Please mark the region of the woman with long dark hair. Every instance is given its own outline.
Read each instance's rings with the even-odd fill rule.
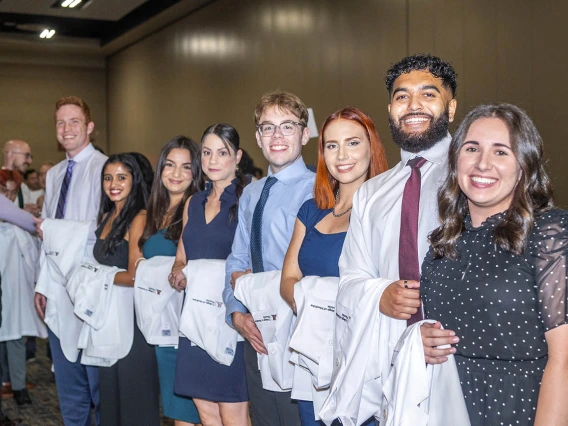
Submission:
[[[357,108],[347,107],[335,112],[326,119],[320,133],[314,198],[305,202],[300,209],[296,221],[293,235],[283,265],[281,284],[281,294],[295,312],[294,287],[304,276],[339,277],[338,262],[348,227],[353,197],[358,188],[367,180],[388,169],[384,148],[373,122],[369,116]],[[309,390],[298,402],[302,426],[319,425],[323,423],[315,421],[314,408]]]
[[[544,168],[542,139],[528,115],[518,107],[508,104],[480,105],[468,113],[457,130],[450,145],[448,176],[439,193],[439,212],[442,225],[429,236],[432,246],[422,267],[421,290],[425,316],[440,321],[435,325],[421,327],[427,363],[444,363],[450,353],[454,355],[472,426],[507,424],[567,425],[568,411],[565,396],[568,391],[568,324],[567,296],[568,212],[553,207],[552,188]],[[442,344],[455,344],[450,349],[436,349]]]
[[[179,243],[175,262],[170,279],[173,286],[179,290],[185,287],[186,279],[182,270],[188,260],[207,259],[226,259],[230,253],[238,221],[238,202],[248,179],[237,169],[241,156],[239,136],[235,128],[227,124],[214,124],[206,129],[201,140],[201,156],[202,170],[207,179],[206,190],[190,197],[186,203],[183,220],[184,229]],[[204,426],[216,425],[236,425],[243,426],[250,425],[243,353],[243,342],[238,342],[232,363],[229,367],[218,363],[211,358],[206,351],[197,346],[193,346],[188,339],[180,336],[176,373],[175,393],[192,397],[198,409],[201,421]]]
[[[99,227],[96,231],[97,238],[93,252],[95,259],[102,265],[115,266],[125,270],[116,274],[114,284],[129,287],[133,286],[137,259],[142,257],[138,242],[144,226],[148,193],[144,178],[149,163],[143,162],[131,154],[116,154],[109,157],[102,169],[102,192],[98,221]],[[108,426],[138,426],[143,425],[154,426],[159,424],[159,411],[157,365],[153,347],[147,344],[134,320],[134,338],[129,354],[110,367],[99,368],[100,382],[100,414],[101,424]]]
[[[200,154],[198,144],[189,138],[181,135],[173,138],[164,145],[160,152],[150,195],[144,228],[138,244],[143,253],[143,257],[147,259],[157,256],[175,256],[182,231],[182,221],[185,204],[188,198],[201,189],[201,175]],[[178,354],[177,348],[156,346],[155,350],[157,359],[163,414],[168,417],[174,419],[176,426],[187,426],[199,423],[199,416],[193,401],[189,398],[174,394],[174,387],[175,367]]]

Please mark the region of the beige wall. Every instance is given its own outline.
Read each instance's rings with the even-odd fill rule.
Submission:
[[[34,157],[33,168],[37,168],[42,162],[51,161],[57,162],[64,158],[64,152],[57,151],[53,113],[55,101],[62,96],[75,95],[82,97],[90,106],[95,124],[95,142],[104,149],[108,149],[106,115],[106,74],[104,61],[94,61],[76,54],[43,55],[36,52],[30,53],[16,52],[0,49],[0,93],[2,97],[0,104],[0,147],[9,139],[23,139],[30,144]]]
[[[568,145],[563,140],[563,125],[567,117],[563,102],[568,94],[567,84],[559,80],[568,76],[568,56],[563,45],[568,36],[568,28],[563,21],[568,11],[567,3],[543,0],[361,0],[355,3],[337,0],[283,1],[243,0],[220,0],[108,58],[108,106],[110,151],[139,150],[154,159],[163,143],[173,135],[184,133],[198,140],[204,128],[213,122],[226,121],[238,128],[245,147],[260,165],[267,166],[255,144],[251,117],[254,106],[264,92],[277,88],[294,91],[314,110],[319,124],[338,107],[349,104],[365,109],[375,120],[386,146],[391,166],[398,160],[398,150],[391,141],[388,129],[386,107],[388,100],[383,81],[385,72],[391,64],[407,54],[429,51],[453,63],[459,75],[457,121],[472,107],[482,102],[503,101],[515,103],[526,109],[535,121],[545,140],[546,150],[559,204],[568,207],[568,172],[562,161],[568,155]],[[316,143],[312,138],[305,152],[307,161],[314,162]]]

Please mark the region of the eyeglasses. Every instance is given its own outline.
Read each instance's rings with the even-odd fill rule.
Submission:
[[[12,151],[13,154],[18,154],[23,155],[28,159],[32,160],[33,159],[33,155],[30,153],[29,152],[27,153],[15,151]]]
[[[275,132],[278,127],[283,136],[290,136],[294,134],[296,129],[296,126],[300,126],[305,127],[303,123],[290,121],[285,121],[278,125],[270,123],[264,123],[257,126],[257,128],[261,136],[272,136]]]

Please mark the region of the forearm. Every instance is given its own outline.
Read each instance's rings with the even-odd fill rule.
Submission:
[[[114,284],[117,285],[129,287],[133,287],[134,285],[134,273],[132,273],[128,271],[122,271],[120,272],[119,272],[115,275]]]
[[[566,402],[566,395],[568,392],[568,360],[560,360],[556,361],[549,359],[545,369],[539,394],[535,424],[535,426],[547,426],[552,425],[559,426],[568,425],[568,405]]]
[[[294,296],[294,287],[298,280],[294,277],[283,277],[281,281],[280,292],[282,297],[291,308],[296,312],[296,308]]]

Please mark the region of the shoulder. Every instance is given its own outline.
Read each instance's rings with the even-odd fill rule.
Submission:
[[[311,219],[318,210],[319,210],[316,204],[314,199],[309,199],[303,203],[298,212],[297,218],[305,225],[311,222]]]

